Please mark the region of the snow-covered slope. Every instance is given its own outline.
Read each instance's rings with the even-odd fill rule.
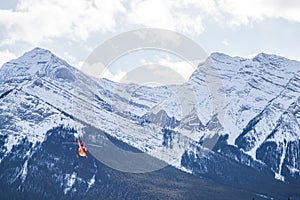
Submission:
[[[269,55],[261,53],[252,59],[245,59],[237,57],[231,57],[217,52],[209,57],[214,60],[214,64],[218,69],[224,85],[224,92],[226,96],[226,106],[225,110],[226,114],[224,125],[223,134],[229,134],[228,144],[236,146],[255,160],[263,161],[274,170],[276,178],[283,180],[281,175],[282,167],[286,154],[287,144],[300,140],[299,124],[296,114],[291,114],[291,105],[294,109],[300,95],[299,80],[300,66],[299,62],[273,55]],[[276,146],[281,146],[274,149],[267,155],[265,148],[261,148],[270,140],[276,141]],[[190,78],[200,84],[199,80],[199,75],[197,72]],[[294,153],[294,157],[295,163],[299,163],[298,152],[299,147]],[[276,153],[276,161],[272,160],[274,156],[269,156]],[[286,128],[279,130],[278,128],[283,126]],[[262,157],[261,152],[265,152]],[[291,166],[294,169],[295,164]],[[275,168],[273,162],[277,166]],[[287,116],[293,116],[292,118]]]
[[[61,125],[75,129],[75,136],[82,127],[92,126],[121,141],[182,170],[194,173],[192,163],[198,162],[206,168],[201,156],[201,146],[212,149],[218,137],[210,138],[210,133],[215,132],[226,137],[223,150],[212,152],[212,156],[219,154],[225,155],[229,158],[258,170],[262,163],[273,171],[276,178],[284,180],[284,176],[299,177],[300,164],[299,131],[299,77],[300,63],[274,55],[260,54],[252,59],[246,59],[238,57],[232,57],[219,53],[212,54],[192,75],[187,83],[180,85],[153,87],[147,87],[134,84],[118,84],[103,78],[98,81],[87,76],[46,50],[36,48],[20,57],[5,64],[0,70],[0,134],[4,144],[1,148],[0,161],[4,160],[11,153],[13,148],[25,140],[32,144],[32,149],[26,153],[28,160],[42,143],[46,140],[47,131]],[[218,79],[223,81],[218,95],[225,97],[221,110],[225,114],[223,119],[214,111],[213,98],[207,82],[214,79],[203,69],[212,67],[218,71]],[[17,175],[26,179],[28,162],[24,161]]]

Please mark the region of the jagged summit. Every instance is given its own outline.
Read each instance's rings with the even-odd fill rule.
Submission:
[[[20,57],[4,64],[0,70],[1,75],[0,80],[1,82],[9,81],[22,82],[23,79],[34,79],[34,77],[38,77],[47,76],[54,78],[66,78],[66,80],[75,80],[74,73],[78,70],[67,63],[67,62],[53,54],[51,51],[37,47],[30,51],[25,53]]]
[[[23,54],[23,55],[18,58],[8,62],[9,65],[9,63],[20,64],[33,64],[39,62],[48,62],[52,59],[59,59],[50,51],[45,49],[39,48],[41,47],[37,47]],[[3,67],[6,65],[8,64],[4,64]],[[8,66],[12,66],[14,65],[10,65]]]
[[[232,57],[224,53],[220,52],[214,52],[212,53],[211,53],[209,57],[214,59],[219,60],[232,59]]]
[[[211,58],[217,61],[221,61],[232,60],[240,61],[244,62],[248,60],[251,60],[259,62],[268,62],[266,63],[277,61],[282,63],[283,62],[293,63],[294,62],[299,62],[295,60],[291,60],[279,55],[267,53],[262,52],[257,54],[258,55],[251,57],[253,58],[245,58],[241,56],[231,56],[221,52],[214,52],[210,54],[208,58]]]
[[[286,58],[278,55],[272,54],[262,52],[258,54],[252,59],[257,60],[262,60],[260,61],[267,60],[287,60]]]
[[[24,54],[24,55],[28,55],[41,54],[48,54],[53,55],[53,54],[50,50],[44,49],[40,47],[36,47],[31,50],[25,53]]]
[[[37,73],[41,74],[45,74],[47,70],[52,70],[46,67],[56,67],[60,65],[65,67],[71,69],[71,71],[78,71],[77,69],[70,65],[65,61],[54,54],[49,50],[37,47],[25,53],[17,59],[12,60],[4,64],[0,70],[6,76],[0,77],[0,81],[6,80],[11,77],[22,75],[28,76],[30,74],[32,75]],[[233,63],[245,62],[244,63],[250,62],[248,61],[251,60],[261,63],[270,63],[274,65],[297,65],[298,62],[290,60],[280,56],[264,53],[260,53],[251,59],[246,59],[239,57],[232,57],[224,53],[219,52],[215,52],[210,54],[210,55],[204,63],[208,64],[208,60],[213,60],[213,66],[216,61],[228,65],[219,65],[225,67],[232,65],[237,66]]]

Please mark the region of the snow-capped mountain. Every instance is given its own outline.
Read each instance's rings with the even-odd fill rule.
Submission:
[[[124,148],[139,152],[143,152],[176,168],[195,175],[212,179],[218,182],[236,183],[239,187],[248,189],[252,187],[251,191],[264,192],[259,186],[253,186],[259,178],[264,178],[263,183],[283,188],[275,194],[265,187],[266,195],[284,197],[291,195],[299,195],[300,181],[300,63],[281,57],[262,53],[251,59],[232,57],[219,53],[214,53],[193,73],[188,82],[182,85],[177,85],[154,87],[115,83],[106,79],[97,80],[89,77],[59,58],[47,50],[36,48],[17,59],[4,64],[0,70],[0,183],[7,188],[13,185],[19,191],[44,190],[36,185],[26,189],[25,185],[34,183],[34,173],[44,178],[51,173],[51,181],[60,185],[52,189],[59,193],[74,196],[83,186],[85,191],[93,190],[93,194],[98,194],[96,189],[92,188],[107,182],[110,178],[99,173],[100,162],[95,159],[83,162],[88,166],[87,171],[80,178],[78,170],[84,165],[71,159],[73,150],[77,147],[60,145],[64,142],[73,142],[81,130],[91,133],[85,142],[93,142],[100,134],[105,134],[104,141],[113,140]],[[223,118],[214,110],[213,97],[207,83],[215,78],[204,69],[213,68],[218,71],[218,78],[223,83],[218,90],[220,96],[224,96],[224,102],[220,103],[220,112],[225,113]],[[62,158],[70,161],[69,167],[74,170],[65,170]],[[213,150],[204,156],[202,146]],[[123,198],[115,193],[108,198]],[[66,155],[59,155],[58,150],[63,151]],[[212,138],[210,132],[218,133]],[[111,184],[104,187],[113,187]],[[107,194],[111,191],[106,188]],[[123,197],[130,198],[129,194]]]
[[[236,146],[255,160],[263,161],[266,164],[276,173],[275,177],[282,179],[282,167],[286,158],[286,151],[288,144],[299,140],[300,135],[299,128],[299,115],[297,109],[297,104],[299,100],[300,94],[299,76],[300,70],[299,62],[289,60],[282,57],[262,53],[251,59],[234,58],[220,54],[214,54],[210,57],[214,60],[222,79],[227,100],[226,113],[223,134],[228,134],[228,144]],[[266,147],[266,143],[271,142],[272,140],[277,147],[270,154],[275,152],[280,159],[274,157],[276,155],[266,155],[266,151],[262,147]],[[300,161],[295,157],[294,164],[287,167],[293,170],[290,172],[297,172],[295,165]],[[284,126],[285,128],[278,134],[278,128]],[[294,153],[296,157],[299,154],[299,147]],[[265,155],[261,155],[262,150]],[[287,115],[291,116],[289,119]],[[294,108],[292,112],[290,110]]]

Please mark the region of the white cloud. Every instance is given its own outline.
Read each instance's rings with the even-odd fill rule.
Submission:
[[[236,26],[243,25],[248,25],[251,21],[256,20],[262,20],[266,18],[281,18],[293,21],[300,22],[300,2],[292,0],[217,0],[219,9],[224,14],[229,15],[229,17],[224,19],[229,20],[229,24]]]
[[[286,0],[171,0],[167,1],[153,0],[133,0],[130,4],[129,12],[127,16],[128,22],[135,25],[140,25],[148,27],[163,28],[181,32],[191,35],[196,35],[200,34],[205,30],[204,21],[207,20],[212,20],[221,24],[226,24],[232,26],[248,25],[255,21],[261,21],[267,18],[281,18],[293,21],[300,22],[300,1]]]
[[[121,80],[126,76],[127,73],[124,71],[118,71],[117,73],[113,74],[108,70],[106,71],[105,72],[103,76],[103,78],[106,78],[115,82],[125,82]]]
[[[168,0],[164,1],[160,0],[130,0],[126,1],[122,0],[67,0],[63,1],[57,0],[19,0],[17,7],[12,10],[0,10],[0,45],[2,49],[9,45],[12,51],[13,47],[36,46],[45,46],[45,42],[53,47],[64,45],[62,56],[72,63],[76,63],[84,58],[80,57],[76,52],[71,54],[68,48],[78,47],[82,48],[86,48],[85,52],[91,52],[94,44],[92,42],[98,43],[102,38],[92,39],[92,41],[84,42],[94,33],[100,33],[99,35],[110,32],[114,34],[120,30],[128,30],[133,28],[142,27],[162,28],[177,31],[190,36],[194,39],[206,29],[205,25],[209,23],[224,28],[223,24],[227,24],[224,30],[236,26],[247,26],[255,21],[262,21],[267,18],[281,18],[297,22],[300,22],[300,1],[288,0]],[[107,76],[114,80],[119,79],[124,72],[120,71],[118,75],[109,73]],[[222,41],[224,49],[228,44],[228,40]],[[71,42],[66,46],[63,41]],[[230,45],[234,46],[234,41],[230,41]],[[6,51],[7,55],[12,52]],[[211,37],[215,37],[213,33]],[[77,55],[80,59],[76,59]]]
[[[6,36],[5,43],[10,44],[19,41],[23,41],[36,44],[58,37],[75,40],[86,40],[90,34],[95,31],[105,32],[114,30],[116,24],[115,15],[119,13],[125,12],[125,8],[119,0],[112,0],[108,1],[102,0],[95,0],[91,1],[81,0],[68,1],[52,0],[20,0],[15,10],[0,10],[0,26],[3,26],[6,30]]]
[[[183,77],[183,79],[187,81],[190,77],[192,73],[196,70],[197,64],[195,67],[195,63],[199,64],[201,62],[199,61],[194,62],[182,61],[173,61],[167,58],[165,59],[160,59],[158,63],[161,65],[166,66],[173,70],[181,76]]]
[[[258,55],[260,53],[250,53],[250,54],[239,56],[241,57],[251,59]]]
[[[16,55],[7,50],[3,51],[0,51],[0,68],[1,68],[3,64],[11,60],[16,58]]]
[[[300,1],[288,0],[171,0],[167,1],[151,0],[146,0],[142,1],[138,0],[133,0],[130,4],[129,14],[127,15],[129,23],[150,27],[163,28],[178,31],[192,35],[200,34],[205,30],[204,21],[209,19],[217,22],[221,24],[226,24],[233,26],[249,25],[254,21],[261,21],[267,18],[281,18],[293,21],[300,22]]]
[[[77,58],[70,54],[66,51],[66,52],[63,53],[62,58],[62,59],[66,60],[69,64],[79,69],[79,66],[81,66],[83,62],[78,62]]]
[[[198,65],[201,61],[176,61],[172,59],[168,56],[160,58],[156,61],[151,61],[143,59],[139,61],[140,64],[126,70],[124,69],[119,69],[111,71],[109,67],[104,67],[103,64],[99,63],[90,64],[86,62],[80,62],[74,66],[79,69],[86,74],[95,78],[106,78],[115,82],[144,84],[145,82],[152,81],[156,83],[175,84],[180,84],[184,83],[189,80],[190,76],[195,70]]]
[[[72,65],[75,67],[80,70],[87,75],[98,79],[101,78],[106,78],[113,81],[118,82],[120,82],[126,74],[127,72],[120,70],[119,69],[116,73],[112,73],[109,69],[109,68],[103,66],[103,64],[99,63],[90,64],[86,62],[82,61],[81,61],[76,64]]]
[[[157,0],[131,0],[126,2],[122,0],[74,0],[70,1],[50,0],[20,0],[14,10],[0,10],[0,27],[4,28],[2,43],[9,45],[21,41],[37,45],[43,42],[59,38],[78,41],[85,41],[94,32],[105,33],[112,32],[118,27],[122,30],[126,30],[126,27],[135,27],[138,25],[143,27],[162,28],[177,31],[194,36],[202,33],[205,29],[205,20],[213,20],[223,24],[227,24],[235,26],[246,25],[256,20],[262,20],[266,18],[282,18],[293,21],[300,22],[300,1],[288,0],[169,0],[165,1]]]
[[[149,27],[162,28],[174,30],[174,28],[175,28],[170,10],[167,4],[166,5],[163,1],[157,0],[148,0],[144,1],[134,0],[130,3],[130,8],[131,12],[128,13],[127,17],[129,22],[135,24],[141,25]]]
[[[193,0],[186,1],[178,0],[171,1],[149,0],[142,1],[138,0],[133,0],[130,4],[130,10],[127,16],[127,19],[131,24],[140,25],[153,28],[160,28],[172,30],[192,35],[200,34],[204,31],[203,20],[204,15],[215,10],[214,5],[212,0],[197,0],[199,1]]]
[[[161,66],[168,67],[168,68],[179,76],[181,77],[181,79],[186,81],[190,78],[191,74],[195,71],[200,62],[204,62],[199,60],[189,61],[176,61],[171,59],[171,57],[167,56],[163,58],[159,58],[157,62],[153,62],[145,60],[146,59],[141,59],[140,62],[142,66],[150,65],[154,65],[157,64]],[[156,68],[158,74],[159,73],[160,73],[158,70],[160,68]],[[166,70],[162,71],[161,70],[162,73],[166,72]],[[170,72],[169,70],[168,73]]]
[[[229,46],[230,45],[228,41],[225,39],[222,41],[222,44],[225,46]]]

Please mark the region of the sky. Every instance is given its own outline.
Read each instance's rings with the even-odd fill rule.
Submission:
[[[48,49],[74,66],[79,68],[91,52],[104,41],[114,36],[124,32],[141,28],[160,28],[175,31],[185,35],[195,41],[209,54],[213,52],[222,52],[231,56],[252,57],[261,52],[280,55],[291,59],[300,60],[300,38],[300,1],[293,0],[160,0],[65,0],[0,0],[0,67],[4,63],[19,56],[36,47]],[[139,57],[136,65],[150,62],[178,65],[188,68],[183,61],[175,60],[167,55],[150,57],[148,58]],[[108,77],[115,80],[122,76],[123,70],[110,71]],[[186,77],[190,74],[192,70],[186,70]]]

